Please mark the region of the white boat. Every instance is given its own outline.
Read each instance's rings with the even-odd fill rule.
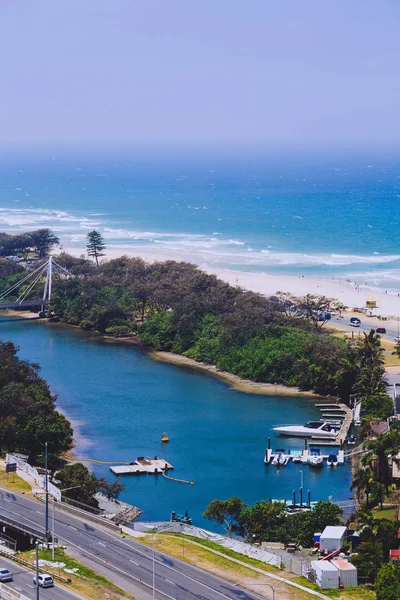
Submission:
[[[307,462],[310,466],[315,467],[321,467],[323,464],[323,457],[320,455],[314,454],[310,454],[307,458]]]
[[[283,454],[284,453],[278,452],[274,457],[272,461],[272,465],[277,466],[282,466],[286,465],[289,459],[288,457]]]
[[[302,461],[302,457],[301,454],[297,454],[292,456],[292,461],[295,463],[299,463]]]
[[[338,459],[337,455],[329,455],[327,461],[327,466],[337,466],[338,464]]]
[[[336,436],[336,429],[326,422],[310,421],[308,423],[302,426],[295,425],[272,428],[272,429],[281,435],[292,437],[313,437],[330,439],[334,440]]]

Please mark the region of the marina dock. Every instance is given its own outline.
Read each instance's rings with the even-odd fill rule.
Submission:
[[[152,459],[148,457],[140,457],[130,464],[118,465],[110,467],[110,471],[116,476],[129,475],[154,474],[160,474],[173,469],[174,467],[164,459],[159,459],[156,457]]]
[[[305,464],[308,462],[308,458],[311,452],[309,447],[307,437],[304,441],[304,448],[301,450],[293,451],[277,450],[273,451],[271,448],[271,441],[268,437],[268,446],[266,450],[264,460],[265,464],[271,464],[278,455],[283,459],[283,466],[290,461],[301,464]],[[340,447],[337,452],[337,465],[344,465],[345,458],[343,444],[335,444]],[[332,443],[325,440],[322,440],[317,442],[310,442],[314,445],[328,445],[332,446]],[[332,454],[331,452],[327,453],[319,452],[325,462],[328,458]]]
[[[353,410],[344,404],[326,403],[315,404],[320,410],[322,414],[321,422],[325,422],[332,425],[338,429],[334,439],[329,439],[313,436],[304,439],[304,448],[295,451],[291,450],[286,451],[282,449],[273,451],[271,448],[271,439],[268,437],[268,446],[266,450],[264,460],[265,464],[273,464],[279,466],[284,466],[290,461],[301,464],[305,464],[309,462],[309,457],[315,452],[324,459],[322,460],[326,462],[331,455],[336,456],[336,465],[343,465],[345,460],[344,449],[351,427],[354,421],[356,410]],[[325,451],[317,446],[322,446],[326,448]],[[332,447],[333,452],[328,448]],[[338,449],[333,450],[333,446]],[[358,418],[359,416],[359,407],[358,409]]]

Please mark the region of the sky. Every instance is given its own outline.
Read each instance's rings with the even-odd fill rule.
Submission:
[[[34,0],[0,0],[0,142],[123,144],[158,146],[173,145],[257,145],[300,144],[366,146],[400,144],[400,48],[399,44],[400,0]]]

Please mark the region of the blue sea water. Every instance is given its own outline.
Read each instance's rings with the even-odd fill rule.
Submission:
[[[153,154],[124,149],[112,149],[100,153],[94,150],[42,150],[0,152],[0,230],[17,232],[46,225],[57,231],[64,247],[83,248],[87,232],[94,227],[102,232],[109,248],[162,257],[186,258],[209,269],[220,267],[258,272],[344,277],[387,289],[396,289],[400,281],[400,251],[398,241],[400,218],[400,153],[351,153],[333,154],[291,153],[220,152],[166,152]]]
[[[235,391],[221,381],[199,372],[156,361],[133,345],[106,341],[99,336],[86,333],[81,330],[43,322],[8,318],[0,315],[0,340],[11,340],[20,347],[20,357],[42,364],[42,374],[49,382],[53,393],[58,394],[58,407],[72,419],[77,439],[76,456],[106,461],[131,461],[140,456],[159,456],[169,461],[176,468],[170,474],[178,478],[195,481],[194,485],[173,482],[160,476],[130,476],[122,478],[127,487],[120,498],[143,508],[143,520],[168,519],[172,510],[183,512],[187,509],[197,525],[213,528],[212,524],[202,518],[202,512],[213,498],[223,499],[235,495],[250,503],[264,499],[291,499],[293,488],[299,493],[302,476],[305,494],[310,489],[313,500],[331,498],[336,501],[348,501],[351,478],[349,463],[336,468],[324,467],[320,470],[291,463],[279,469],[263,462],[267,439],[271,436],[272,448],[301,449],[302,440],[280,438],[272,431],[272,427],[284,424],[300,424],[321,416],[314,400],[306,398],[263,396]],[[108,466],[93,464],[96,475],[114,479]],[[161,444],[161,435],[165,430],[171,439],[168,444]]]

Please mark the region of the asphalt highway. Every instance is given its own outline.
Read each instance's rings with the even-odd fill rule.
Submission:
[[[368,318],[363,315],[359,315],[361,322],[360,327],[354,327],[350,325],[348,318],[337,318],[335,317],[326,323],[325,327],[328,328],[330,327],[343,329],[349,332],[353,332],[356,339],[361,332],[369,333],[371,329],[376,330],[377,327],[382,327],[386,329],[386,333],[382,335],[383,339],[394,342],[396,337],[399,335],[398,327],[397,323],[382,321],[384,322],[378,324],[371,322]]]
[[[96,569],[122,588],[142,600],[152,600],[153,550],[140,544],[129,538],[125,538],[56,509],[55,516],[55,535],[62,544],[70,548],[81,557],[81,561]],[[259,600],[260,596],[243,589],[203,570],[157,551],[155,557],[155,599],[160,600]],[[25,496],[8,491],[2,488],[3,496],[0,500],[0,515],[17,520],[44,532],[44,505]],[[56,599],[54,595],[49,597]]]
[[[36,589],[33,580],[34,572],[27,569],[22,566],[0,556],[0,568],[6,568],[12,573],[14,580],[5,584],[21,594],[32,600],[36,600]],[[78,600],[80,597],[56,584],[54,587],[44,589],[40,587],[39,594],[40,599],[49,600]]]

